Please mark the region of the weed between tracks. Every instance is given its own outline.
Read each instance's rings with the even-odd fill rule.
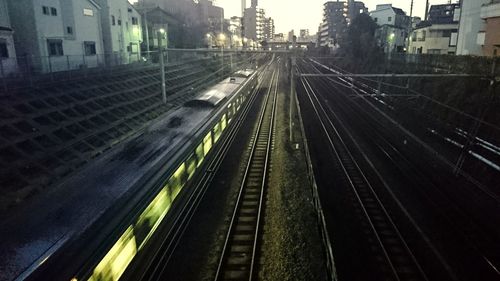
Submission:
[[[275,137],[275,144],[272,156],[272,167],[268,183],[266,214],[264,222],[264,230],[261,247],[262,252],[260,264],[259,280],[326,280],[326,273],[325,260],[323,255],[322,242],[318,229],[317,219],[312,200],[311,188],[307,177],[305,156],[302,150],[292,150],[289,142],[288,117],[289,96],[280,91],[278,98],[278,110]],[[295,136],[301,137],[297,125],[294,132]],[[297,118],[294,123],[298,124]]]

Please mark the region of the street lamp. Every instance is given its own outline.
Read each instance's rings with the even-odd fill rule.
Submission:
[[[393,45],[395,40],[395,34],[393,31],[389,36],[388,40],[389,42],[389,49],[388,51],[389,57],[390,60],[392,56]]]
[[[224,33],[220,33],[222,34],[219,34],[219,39],[221,42],[221,46],[224,46],[226,38],[226,35]]]

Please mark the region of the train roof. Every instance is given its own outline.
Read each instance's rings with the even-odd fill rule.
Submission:
[[[227,94],[224,92],[218,89],[212,89],[200,96],[185,103],[184,106],[187,107],[215,107],[221,103],[224,99],[226,99]]]
[[[247,78],[251,76],[254,72],[254,70],[252,69],[243,69],[245,70],[240,70],[236,72],[235,72],[233,76],[238,77],[242,77]]]
[[[235,90],[247,79],[240,77],[231,77],[222,81],[213,87],[194,98],[188,101],[184,105],[184,107],[206,107],[213,108],[218,106],[222,102],[235,92]]]

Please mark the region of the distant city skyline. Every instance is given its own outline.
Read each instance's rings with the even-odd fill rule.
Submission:
[[[315,34],[322,19],[323,4],[328,1],[322,0],[309,0],[305,1],[299,0],[292,1],[288,0],[259,0],[259,7],[266,9],[266,15],[274,18],[277,33],[287,33],[293,29],[297,35],[300,29],[309,29],[311,34]],[[411,0],[367,0],[363,1],[370,11],[375,9],[377,4],[387,4],[391,3],[396,7],[403,9],[409,16]],[[241,16],[241,1],[229,0],[215,0],[216,5],[221,6],[225,9],[225,13],[226,17],[237,16]],[[414,10],[413,15],[423,17],[425,13],[426,0],[414,0]],[[430,0],[431,5],[448,3],[448,0]],[[453,0],[452,3],[458,2]],[[249,0],[246,4],[249,5]]]
[[[322,20],[323,4],[328,1],[322,0],[297,0],[293,1],[287,0],[259,0],[259,7],[266,9],[266,16],[271,17],[275,20],[276,32],[286,34],[293,29],[297,34],[302,29],[309,29],[311,34],[315,34]],[[214,4],[223,7],[226,19],[235,16],[241,16],[241,1],[235,0],[213,0]],[[377,4],[388,4],[392,3],[395,7],[403,9],[409,16],[411,0],[367,0],[363,1],[370,11],[375,9]],[[414,5],[413,16],[424,17],[426,0],[414,0]],[[443,4],[448,3],[448,0],[430,0],[430,5]],[[452,0],[452,4],[458,2],[457,0]],[[128,0],[133,3],[138,0]],[[251,1],[246,1],[249,7]]]

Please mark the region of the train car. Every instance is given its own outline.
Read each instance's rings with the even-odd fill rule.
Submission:
[[[134,258],[144,247],[162,222],[173,216],[170,212],[178,202],[177,198],[191,191],[183,189],[189,181],[202,168],[205,161],[230,124],[238,115],[241,108],[257,85],[257,71],[251,70],[246,70],[238,73],[233,76],[224,80],[183,105],[172,114],[171,120],[177,120],[186,116],[195,116],[199,123],[203,123],[194,133],[186,135],[187,141],[178,149],[176,154],[168,161],[160,171],[161,177],[147,183],[152,192],[133,208],[136,212],[126,222],[122,222],[112,244],[103,245],[101,248],[106,250],[96,254],[95,263],[90,263],[74,277],[78,280],[118,280]],[[181,123],[173,126],[182,127]]]

